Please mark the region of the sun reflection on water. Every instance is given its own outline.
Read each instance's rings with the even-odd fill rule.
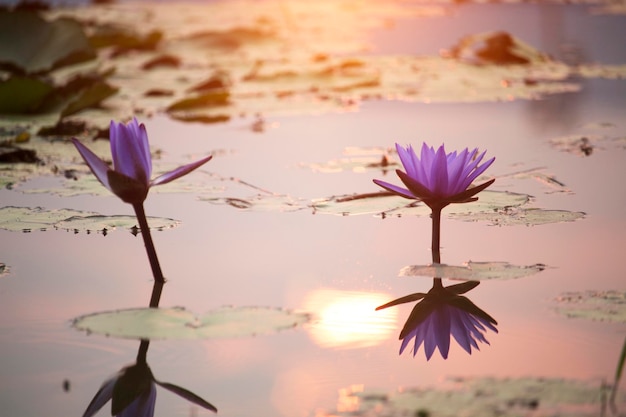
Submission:
[[[308,329],[309,334],[315,343],[323,347],[342,348],[354,348],[378,345],[387,339],[397,331],[397,314],[396,310],[375,311],[375,308],[388,300],[390,295],[384,293],[344,291],[329,289],[318,289],[307,295],[304,304],[305,310],[314,314],[314,322]]]

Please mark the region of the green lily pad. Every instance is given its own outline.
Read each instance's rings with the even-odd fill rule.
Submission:
[[[46,98],[54,89],[51,84],[38,78],[32,77],[14,76],[4,81],[0,81],[0,114],[10,114],[31,113],[37,111]]]
[[[577,318],[581,318],[596,321],[605,321],[621,323],[626,323],[626,292],[613,290],[601,291],[568,292],[561,295],[556,299],[557,305],[555,310],[566,317]]]
[[[86,212],[68,209],[49,210],[39,207],[34,208],[9,206],[0,208],[0,229],[25,232],[38,231],[44,231],[50,229],[80,232],[107,232],[118,229],[125,229],[138,232],[137,219],[133,216],[112,215],[107,216],[91,212]],[[175,227],[181,223],[177,220],[162,218],[148,217],[148,223],[153,230],[163,230]]]
[[[464,266],[459,266],[440,264],[406,266],[400,270],[399,276],[404,277],[417,276],[445,278],[459,280],[477,281],[497,279],[499,280],[510,279],[514,279],[533,275],[544,270],[547,266],[543,264],[538,264],[523,266],[513,265],[507,262],[475,262],[469,261]]]
[[[0,40],[0,64],[16,71],[28,74],[46,72],[58,67],[88,60],[95,58],[95,52],[91,47],[80,23],[70,18],[60,18],[50,21],[43,18],[35,12],[18,10],[14,11],[0,10]]]
[[[321,413],[320,416],[361,417],[378,415],[391,416],[422,416],[455,417],[460,415],[469,416],[500,416],[504,417],[523,416],[545,417],[563,415],[581,417],[589,417],[601,415],[600,409],[605,408],[610,389],[601,381],[587,381],[568,379],[529,377],[524,378],[462,377],[449,378],[439,387],[404,387],[400,390],[389,392],[383,392],[356,386],[340,390],[340,397],[338,403],[343,405],[342,409]],[[619,392],[613,405],[620,410],[626,405],[623,392]]]
[[[138,339],[166,339],[170,340],[232,338],[262,335],[296,327],[310,321],[310,316],[305,313],[298,313],[278,308],[262,307],[223,307],[200,316],[194,314],[180,307],[174,308],[143,308],[120,310],[86,315],[73,320],[73,326],[80,330],[114,337]]]

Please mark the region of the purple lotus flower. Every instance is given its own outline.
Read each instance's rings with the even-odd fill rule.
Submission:
[[[193,393],[181,387],[169,383],[157,381],[146,362],[139,362],[121,370],[114,376],[103,383],[84,413],[82,417],[93,417],[110,399],[112,402],[111,415],[118,417],[152,417],[154,413],[156,400],[156,384],[206,409],[217,412],[215,407]]]
[[[146,129],[144,123],[140,124],[134,117],[127,125],[110,121],[110,142],[113,165],[113,169],[75,138],[71,139],[83,158],[94,174],[103,185],[125,202],[132,204],[143,203],[151,186],[167,183],[185,175],[199,167],[210,160],[212,156],[207,157],[196,162],[182,166],[151,180],[152,168],[152,162]]]
[[[435,284],[427,294],[419,293],[413,294],[391,302],[377,308],[380,309],[407,302],[418,300],[423,300],[415,305],[400,334],[402,342],[400,349],[400,355],[414,339],[413,353],[414,357],[422,344],[428,361],[437,347],[442,357],[447,360],[450,346],[450,336],[452,335],[459,345],[471,355],[472,347],[479,350],[478,342],[490,344],[483,334],[489,329],[497,333],[497,322],[488,314],[479,308],[466,297],[459,295],[468,291],[477,286],[478,282],[467,282],[446,287],[441,286],[441,279],[435,279]]]
[[[485,151],[479,155],[477,148],[470,152],[467,148],[460,152],[445,153],[444,144],[435,151],[433,147],[429,147],[423,143],[420,158],[410,145],[405,148],[396,143],[396,149],[405,171],[395,170],[407,189],[377,179],[372,180],[378,185],[393,193],[409,199],[417,199],[422,201],[432,209],[440,209],[451,203],[463,203],[478,200],[474,195],[483,190],[493,183],[494,179],[477,186],[469,188],[473,181],[487,169],[495,161],[494,157],[480,164],[485,155]]]

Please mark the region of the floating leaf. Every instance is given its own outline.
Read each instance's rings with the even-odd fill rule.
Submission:
[[[411,200],[385,192],[349,195],[315,200],[311,203],[315,212],[340,215],[377,214],[385,217],[391,215],[406,215],[429,216],[432,210],[419,201]],[[478,213],[489,213],[509,207],[517,207],[529,202],[530,196],[523,194],[485,190],[479,194],[478,201],[465,204],[455,204],[447,207],[443,212],[450,215],[462,214],[471,218]]]
[[[423,102],[489,102],[541,98],[550,94],[579,91],[582,85],[571,81],[583,65],[572,66],[556,61],[510,34],[498,33],[470,35],[472,42],[460,41],[451,57],[402,55],[383,56],[365,53],[369,31],[383,26],[384,22],[408,16],[440,16],[447,12],[443,6],[418,6],[401,3],[356,5],[347,8],[332,0],[319,0],[313,5],[289,0],[283,8],[296,20],[277,17],[273,5],[260,2],[245,2],[246,14],[236,13],[243,5],[239,2],[197,2],[184,8],[165,2],[150,4],[134,3],[130,14],[127,5],[116,4],[98,5],[52,11],[51,16],[72,16],[81,21],[98,23],[96,27],[90,27],[93,42],[109,48],[100,52],[99,61],[103,65],[116,67],[110,82],[120,88],[120,94],[107,100],[106,119],[125,119],[135,114],[138,108],[147,113],[168,109],[170,116],[179,120],[208,123],[223,122],[244,115],[282,115],[351,110],[367,99],[400,99]],[[614,77],[620,68],[592,66],[585,73],[592,77]],[[177,58],[166,62],[173,64],[144,70],[146,62],[159,62],[163,56]],[[221,73],[220,78],[229,80],[210,83],[201,88],[210,73]],[[228,100],[215,100],[213,93],[228,94]],[[130,49],[141,49],[141,54],[120,53]],[[96,112],[88,112],[83,117],[93,119]],[[480,58],[481,66],[466,57]],[[516,61],[523,61],[524,65],[504,65]],[[140,29],[135,23],[139,20],[143,22]],[[109,47],[118,48],[112,55]]]
[[[404,277],[414,276],[435,277],[461,280],[476,281],[496,279],[502,280],[507,279],[514,279],[533,275],[544,270],[547,267],[543,264],[538,264],[523,266],[513,265],[507,262],[474,262],[470,261],[462,266],[457,266],[441,264],[421,265],[413,265],[402,268],[399,273],[399,276]]]
[[[185,111],[208,107],[225,106],[229,104],[229,93],[224,91],[211,91],[200,95],[183,99],[172,104],[165,110],[172,113],[180,111]]]
[[[230,338],[263,335],[295,327],[308,322],[310,318],[307,313],[298,313],[278,308],[262,307],[223,307],[200,316],[194,314],[182,308],[143,308],[120,310],[86,315],[73,320],[73,326],[80,330],[121,338],[146,339],[201,339]]]
[[[79,90],[76,95],[71,98],[61,113],[61,117],[65,117],[76,113],[84,109],[96,106],[109,97],[117,93],[118,89],[102,81],[97,81],[85,87],[87,88]]]
[[[14,76],[6,80],[0,82],[0,114],[15,114],[36,112],[47,96],[54,88],[51,84],[36,77]]]
[[[449,378],[439,387],[404,387],[400,390],[385,392],[364,389],[362,385],[339,390],[341,396],[338,401],[342,408],[325,413],[319,413],[320,417],[361,417],[377,415],[392,416],[422,416],[455,417],[460,415],[473,416],[525,416],[546,417],[562,415],[582,417],[594,417],[600,415],[610,389],[600,381],[587,381],[557,378],[531,377],[522,378],[464,377]],[[618,393],[616,404],[620,410],[626,405],[623,391]]]
[[[273,211],[288,212],[301,210],[307,207],[303,202],[286,195],[262,194],[258,194],[254,196],[245,198],[229,197],[200,197],[200,201],[206,201],[215,204],[225,204],[241,210],[264,211]]]
[[[59,229],[73,231],[108,231],[119,229],[137,230],[137,222],[135,217],[118,215],[107,216],[96,213],[65,209],[49,210],[39,207],[34,208],[7,206],[0,209],[0,229],[15,231],[30,232],[36,230]],[[163,230],[177,226],[180,222],[175,220],[162,218],[148,217],[148,223],[152,229]]]
[[[73,231],[108,231],[118,229],[125,229],[139,232],[136,216],[114,215],[107,216],[103,215],[89,215],[87,216],[73,216],[65,219],[54,224],[55,229],[59,229]],[[172,219],[152,217],[148,217],[147,220],[151,230],[158,230],[160,231],[178,226],[180,222]]]
[[[553,138],[550,140],[550,144],[558,150],[582,156],[590,156],[597,145],[596,144],[601,138],[597,135],[570,135],[568,136]]]
[[[571,190],[564,183],[557,179],[554,175],[544,172],[546,168],[535,168],[527,170],[513,173],[505,175],[499,176],[499,178],[507,178],[507,177],[519,179],[533,179],[544,185],[553,192],[571,193]]]
[[[622,323],[626,323],[626,292],[613,290],[601,291],[568,292],[561,295],[556,299],[557,305],[556,310],[561,314],[567,317],[576,318],[582,318],[595,321],[605,321]]]
[[[332,173],[345,171],[362,172],[369,170],[377,170],[385,172],[394,170],[400,167],[397,161],[390,159],[389,154],[393,152],[389,149],[377,148],[363,148],[351,147],[345,149],[344,153],[348,154],[348,157],[336,160],[332,160],[325,163],[317,163],[307,164],[311,169],[317,172]]]
[[[574,212],[563,210],[547,210],[536,208],[531,208],[507,207],[505,209],[491,212],[469,213],[452,213],[451,217],[458,220],[467,221],[485,221],[492,225],[503,226],[521,225],[532,226],[547,224],[573,221],[584,218],[587,213],[581,212]]]
[[[92,215],[96,213],[83,212],[67,209],[53,210],[49,210],[39,207],[32,208],[8,206],[0,208],[0,228],[5,230],[29,232],[35,230],[45,230],[49,228],[53,228],[54,224],[69,217],[83,214]]]
[[[426,216],[430,214],[430,210],[423,204],[415,200],[410,200],[385,192],[374,193],[347,195],[314,200],[310,203],[316,213],[342,215],[379,214],[384,216],[390,213],[394,213],[402,209],[411,208],[411,214]]]
[[[0,278],[7,276],[10,274],[10,268],[5,264],[1,262],[0,263]]]
[[[34,12],[18,10],[14,11],[0,10],[0,40],[0,64],[19,72],[28,73],[47,72],[57,67],[95,58],[95,54],[88,41],[79,22],[69,18],[61,18],[50,21],[44,19]]]
[[[482,65],[494,64],[497,65],[527,65],[533,63],[541,63],[549,61],[549,57],[527,44],[505,32],[500,31],[496,32],[489,32],[465,36],[454,46],[446,53],[455,59],[473,64]]]

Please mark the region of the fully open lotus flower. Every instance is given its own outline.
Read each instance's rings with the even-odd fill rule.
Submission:
[[[110,142],[113,164],[112,168],[85,146],[76,138],[71,139],[81,155],[94,174],[102,184],[125,202],[132,204],[143,203],[151,186],[167,183],[187,174],[210,160],[212,156],[207,157],[196,162],[177,168],[154,179],[151,179],[152,169],[152,162],[146,129],[144,123],[140,124],[134,117],[127,125],[110,121]]]
[[[460,295],[476,287],[479,283],[475,281],[458,284],[447,287],[442,287],[440,279],[435,279],[435,284],[427,294],[421,293],[412,294],[393,301],[377,308],[376,310],[411,301],[421,300],[413,309],[402,330],[399,337],[402,341],[400,355],[414,339],[413,356],[417,352],[422,343],[428,361],[431,357],[437,347],[442,357],[447,360],[450,346],[450,336],[452,335],[460,346],[471,355],[472,348],[479,350],[478,342],[489,344],[483,333],[488,329],[497,333],[497,322],[488,314],[479,308],[467,298]]]
[[[441,209],[451,203],[463,203],[478,200],[474,195],[483,190],[493,183],[494,179],[477,186],[469,188],[473,181],[487,169],[495,161],[494,157],[480,164],[486,152],[479,154],[477,148],[470,152],[467,148],[459,153],[455,152],[446,154],[443,144],[435,151],[433,147],[429,147],[423,143],[420,158],[410,145],[405,148],[396,143],[396,149],[403,166],[406,171],[396,170],[398,176],[407,188],[403,188],[377,179],[372,180],[378,185],[393,193],[409,199],[417,199],[422,201],[432,209]]]
[[[215,407],[195,394],[181,387],[169,383],[157,381],[146,362],[139,362],[133,365],[123,368],[119,373],[103,383],[84,413],[82,417],[89,417],[94,416],[110,399],[112,402],[111,415],[121,417],[152,417],[154,414],[156,398],[156,384],[206,409],[217,412]]]

